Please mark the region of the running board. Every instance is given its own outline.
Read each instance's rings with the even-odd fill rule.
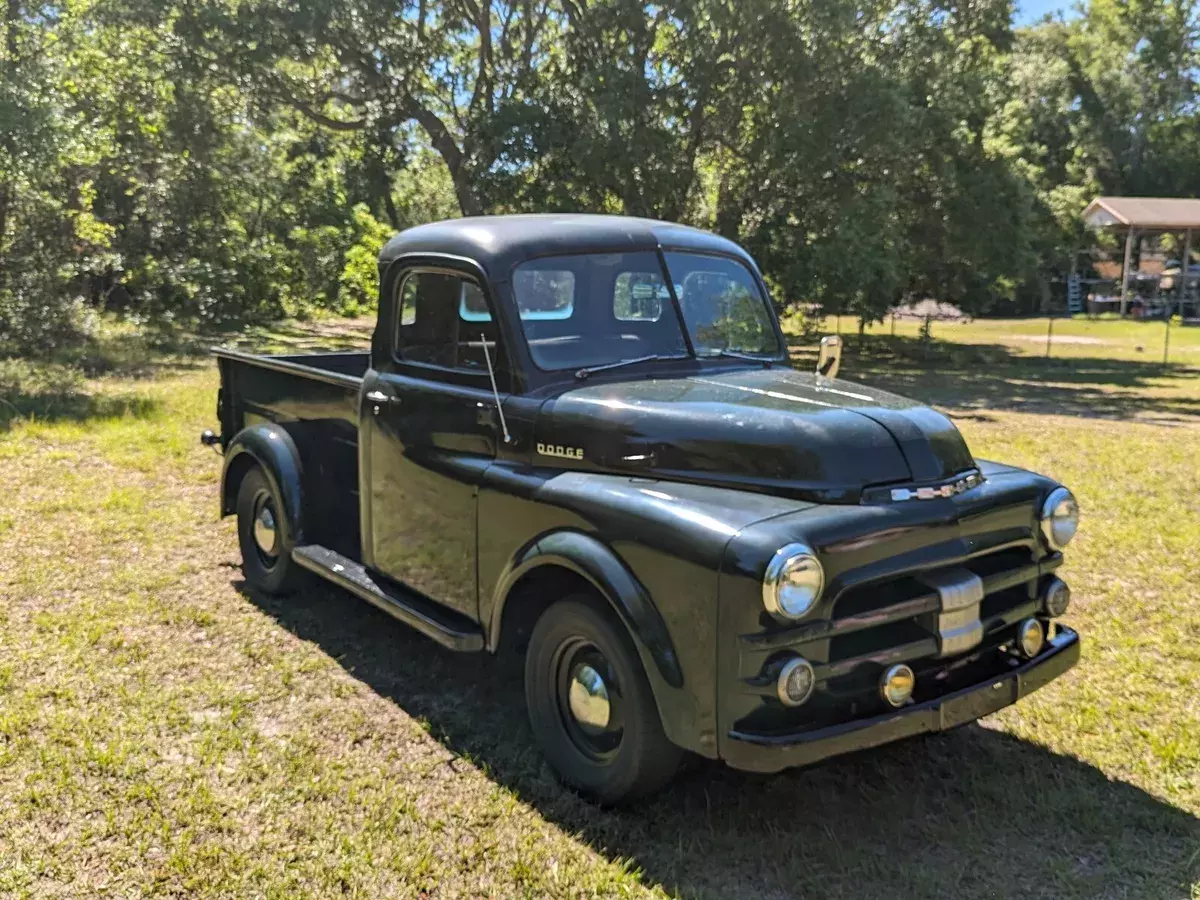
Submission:
[[[349,591],[451,650],[466,652],[479,651],[485,647],[481,630],[466,618],[439,606],[432,601],[384,582],[372,574],[361,564],[323,546],[313,544],[295,547],[291,558],[300,566]]]

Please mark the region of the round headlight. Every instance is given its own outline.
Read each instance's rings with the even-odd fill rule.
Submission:
[[[1041,510],[1041,527],[1044,538],[1051,549],[1060,550],[1068,544],[1075,535],[1078,527],[1079,517],[1078,505],[1074,496],[1068,489],[1061,487],[1053,491],[1047,498]]]
[[[802,617],[817,603],[824,586],[824,570],[810,547],[799,543],[787,545],[777,552],[768,565],[763,581],[763,600],[765,608],[775,617],[785,620],[793,620]]]

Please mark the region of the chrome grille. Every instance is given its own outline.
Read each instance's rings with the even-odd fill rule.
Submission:
[[[958,656],[981,644],[988,634],[1015,622],[1017,617],[1033,613],[1039,567],[1029,546],[1019,546],[984,553],[951,566],[945,566],[861,585],[846,591],[837,600],[830,625],[829,675],[845,673],[864,663],[882,663],[902,648],[909,658]]]

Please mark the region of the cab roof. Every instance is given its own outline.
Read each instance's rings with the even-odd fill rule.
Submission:
[[[617,252],[662,249],[675,249],[737,257],[753,266],[753,260],[740,246],[726,239],[702,230],[678,224],[633,217],[585,214],[527,214],[461,218],[421,225],[405,230],[391,239],[380,253],[380,264],[386,264],[405,254],[448,254],[474,260],[492,279],[503,280],[514,265],[536,257],[594,252]]]

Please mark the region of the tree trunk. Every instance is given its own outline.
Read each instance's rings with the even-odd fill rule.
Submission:
[[[733,179],[728,168],[725,168],[720,177],[718,185],[714,230],[722,236],[734,241],[739,241],[743,212],[741,193],[733,183]]]
[[[458,170],[451,169],[451,174],[455,188],[456,195],[463,216],[479,216],[483,214],[483,209],[468,175],[463,169],[459,168]]]
[[[393,229],[400,230],[401,226],[400,218],[392,196],[390,183],[385,177],[383,187],[383,196],[385,209],[389,222]]]
[[[482,214],[483,210],[471,180],[465,155],[444,122],[432,111],[410,99],[407,112],[425,131],[433,148],[442,158],[450,172],[461,211],[464,216],[477,216]]]
[[[5,66],[15,71],[17,64],[17,39],[16,28],[20,13],[19,0],[8,0],[5,6],[4,30]],[[11,181],[0,182],[0,290],[4,286],[6,279],[5,274],[8,268],[4,261],[4,255],[7,242],[7,232],[10,209],[12,201],[13,187]]]

